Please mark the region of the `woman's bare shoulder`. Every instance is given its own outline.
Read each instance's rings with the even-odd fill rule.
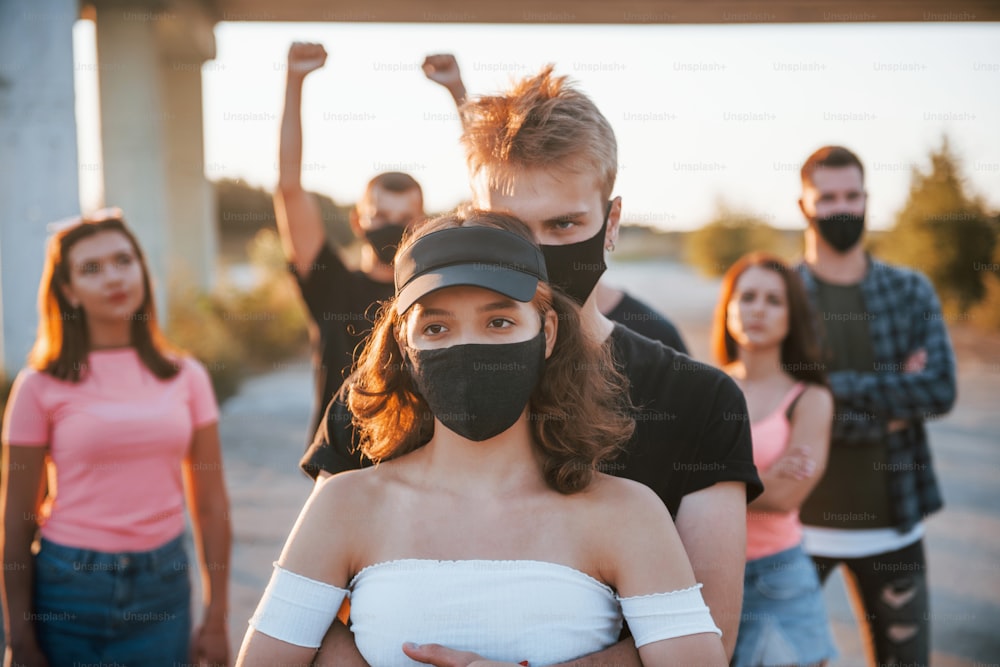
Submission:
[[[361,469],[341,472],[316,482],[310,501],[318,505],[322,509],[334,511],[354,510],[364,507],[373,508],[391,487],[398,482],[398,475],[390,463],[386,463]]]
[[[834,406],[834,399],[832,393],[827,387],[817,384],[808,384],[797,402],[793,418],[797,416],[804,416],[808,419],[827,418],[832,414]]]
[[[583,494],[602,512],[614,513],[618,515],[669,516],[666,507],[657,495],[647,486],[639,482],[598,472]]]

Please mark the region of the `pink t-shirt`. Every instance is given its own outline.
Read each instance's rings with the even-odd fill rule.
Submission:
[[[747,560],[752,560],[775,554],[793,547],[802,541],[802,529],[798,510],[787,512],[761,512],[749,507],[747,515]],[[751,424],[754,463],[759,472],[763,473],[780,458],[788,446],[791,428],[786,413],[789,406],[805,389],[805,384],[800,382],[789,391],[770,415]]]
[[[133,348],[91,351],[83,378],[79,383],[64,382],[32,369],[21,370],[12,388],[4,422],[3,441],[19,446],[49,446],[56,477],[40,519],[42,536],[58,544],[107,552],[151,550],[178,536],[184,529],[184,499],[181,463],[189,451],[194,430],[218,420],[218,409],[207,371],[190,357],[180,360],[180,373],[168,380],[160,380],[144,366]]]

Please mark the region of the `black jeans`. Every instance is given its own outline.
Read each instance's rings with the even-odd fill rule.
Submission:
[[[812,556],[823,584],[838,564],[842,563],[846,566],[845,580],[856,609],[860,606],[864,611],[864,618],[858,619],[868,645],[869,655],[874,654],[878,667],[891,667],[897,665],[908,667],[922,667],[929,664],[930,640],[929,605],[925,558],[922,539],[897,551],[860,558],[835,558]]]

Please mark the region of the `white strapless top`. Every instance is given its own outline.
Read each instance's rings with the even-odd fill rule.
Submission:
[[[510,662],[528,661],[533,666],[564,662],[602,650],[616,643],[625,619],[638,647],[660,640],[706,632],[722,633],[715,625],[700,593],[701,583],[684,590],[621,598],[608,586],[581,571],[562,564],[531,560],[450,560],[404,559],[376,563],[360,570],[346,590],[296,574],[277,565],[250,624],[257,631],[295,645],[317,648],[347,595],[351,599],[351,625],[357,648],[371,667],[419,666],[402,652],[403,643],[435,643],[459,650],[472,651],[490,660]]]
[[[380,667],[394,665],[419,665],[402,654],[401,646],[404,642],[441,644],[459,650],[472,651],[492,660],[515,662],[529,660],[531,665],[555,664],[598,651],[617,642],[622,626],[621,608],[612,589],[584,573],[570,567],[549,562],[478,560],[449,561],[406,559],[375,564],[361,570],[350,583],[351,621],[357,647],[369,665]]]

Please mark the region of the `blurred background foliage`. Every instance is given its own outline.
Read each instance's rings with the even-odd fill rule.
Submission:
[[[169,339],[204,363],[212,378],[219,403],[237,392],[241,381],[248,375],[270,369],[283,360],[305,354],[308,349],[308,320],[296,286],[287,269],[277,232],[263,227],[246,243],[252,283],[238,284],[224,276],[210,294],[203,293],[185,285],[173,285],[167,332]]]
[[[686,238],[686,260],[703,274],[712,277],[721,276],[738,259],[745,254],[754,250],[767,250],[791,261],[800,254],[802,232],[795,230],[790,234],[775,228],[754,214],[740,211],[720,199],[716,204],[716,213],[708,223],[699,229],[689,233]]]
[[[897,214],[894,226],[881,240],[876,247],[877,254],[887,261],[912,267],[927,275],[934,284],[946,315],[958,319],[975,307],[988,308],[987,295],[991,295],[993,308],[1000,306],[996,298],[998,274],[995,254],[1000,226],[1000,217],[988,213],[981,198],[969,193],[959,159],[952,151],[945,136],[940,147],[930,153],[928,170],[912,169],[909,199]]]

